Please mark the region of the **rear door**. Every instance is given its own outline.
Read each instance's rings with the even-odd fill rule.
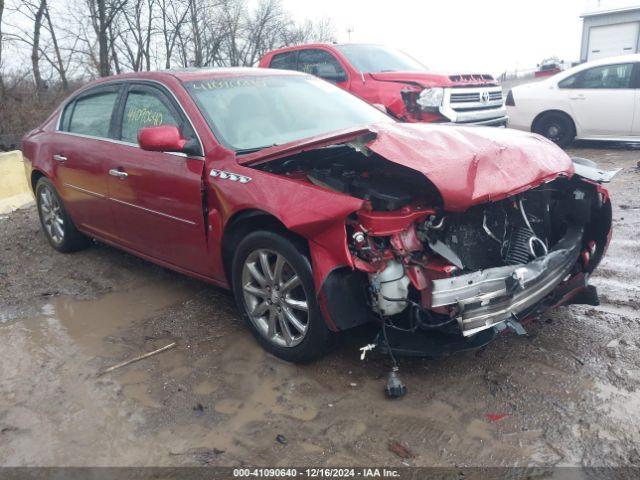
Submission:
[[[67,208],[75,224],[82,229],[105,239],[115,239],[115,227],[108,200],[107,167],[113,147],[113,118],[122,85],[109,85],[95,88],[83,93],[65,107],[60,121],[58,134],[53,146],[53,158],[55,162],[58,187]]]
[[[294,50],[275,54],[272,58],[269,64],[269,68],[277,69],[290,70],[297,70],[297,62],[298,50]]]
[[[559,90],[566,96],[571,108],[573,115],[583,137],[623,137],[631,134],[635,111],[634,64],[630,63],[597,66],[581,71],[562,81],[558,84]]]
[[[634,68],[634,78],[635,100],[635,105],[634,118],[631,135],[634,137],[640,137],[640,63],[635,63]]]
[[[132,83],[127,85],[118,109],[116,132],[119,144],[109,163],[109,192],[120,241],[125,245],[139,252],[167,262],[180,268],[207,275],[212,274],[212,266],[203,260],[206,254],[206,242],[202,192],[202,177],[204,166],[204,157],[187,157],[183,154],[143,151],[137,144],[138,131],[144,127],[165,124],[177,125],[185,138],[196,137],[193,128],[175,99],[164,87],[147,83]]]

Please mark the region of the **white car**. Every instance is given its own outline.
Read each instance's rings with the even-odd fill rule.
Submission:
[[[564,147],[575,139],[623,141],[640,141],[640,53],[602,59],[586,63],[562,72],[542,81],[514,87],[507,95],[506,103],[509,119],[509,127],[538,133]]]

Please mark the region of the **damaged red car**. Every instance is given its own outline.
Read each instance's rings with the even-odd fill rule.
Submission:
[[[223,69],[129,74],[95,81],[66,100],[44,124],[24,137],[23,146],[28,178],[33,188],[44,233],[54,249],[67,253],[88,246],[93,238],[188,275],[231,289],[247,325],[265,349],[288,361],[311,361],[326,352],[337,333],[372,321],[382,327],[373,345],[381,351],[413,355],[445,353],[484,345],[504,328],[522,332],[522,322],[553,306],[574,303],[597,304],[597,293],[587,280],[606,252],[611,232],[611,201],[603,184],[613,176],[585,159],[571,159],[550,141],[533,134],[500,129],[399,123],[360,99],[323,80],[301,73],[259,69]]]

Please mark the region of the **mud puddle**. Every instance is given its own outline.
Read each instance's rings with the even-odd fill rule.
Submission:
[[[0,428],[3,437],[0,443],[0,462],[4,465],[66,465],[112,463],[114,458],[135,460],[146,449],[135,442],[135,431],[144,421],[144,417],[130,405],[158,406],[141,385],[151,379],[142,372],[128,371],[121,385],[95,375],[101,367],[133,353],[127,340],[118,336],[123,327],[129,328],[168,306],[185,300],[191,293],[187,288],[160,283],[143,285],[125,291],[111,293],[94,300],[76,300],[70,297],[53,298],[42,305],[40,316],[4,322],[0,327],[3,346],[0,356]],[[94,459],[86,463],[87,455]],[[154,458],[152,451],[148,458]]]

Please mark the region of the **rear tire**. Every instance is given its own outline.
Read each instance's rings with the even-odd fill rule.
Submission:
[[[65,208],[61,198],[52,182],[47,177],[42,177],[37,181],[35,192],[36,202],[40,220],[43,231],[48,241],[53,248],[60,252],[67,253],[77,251],[90,246],[91,240],[78,231]]]
[[[532,129],[534,133],[542,135],[555,143],[561,147],[566,147],[572,143],[576,135],[574,123],[568,115],[560,112],[549,112],[542,115],[534,124]]]
[[[242,316],[257,340],[264,349],[283,360],[296,363],[306,363],[317,359],[326,354],[332,343],[333,333],[328,329],[317,302],[311,264],[302,247],[283,235],[268,231],[256,231],[245,237],[238,246],[234,255],[232,267],[232,286],[235,299]]]

